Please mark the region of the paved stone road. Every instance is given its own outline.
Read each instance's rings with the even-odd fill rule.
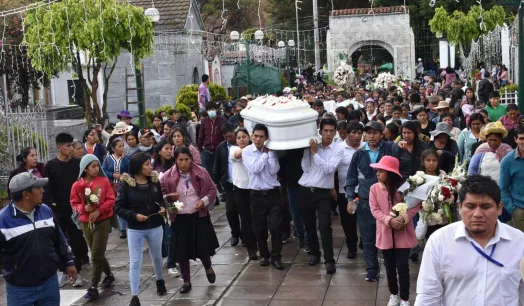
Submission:
[[[354,306],[386,306],[389,296],[384,268],[381,264],[382,273],[377,283],[365,282],[365,264],[360,250],[357,259],[351,260],[346,258],[347,248],[343,246],[344,236],[338,217],[333,218],[334,249],[337,258],[337,273],[332,276],[326,274],[324,265],[309,267],[307,253],[298,250],[296,241],[289,241],[283,248],[282,259],[286,266],[286,270],[280,271],[270,267],[262,267],[256,262],[249,262],[246,249],[239,246],[231,247],[229,243],[230,231],[225,214],[225,205],[221,204],[212,211],[212,218],[221,248],[212,259],[214,269],[217,276],[215,284],[209,284],[205,275],[205,271],[199,262],[191,262],[192,282],[192,292],[183,295],[178,292],[183,282],[180,278],[173,278],[167,275],[167,268],[164,275],[168,291],[167,295],[160,297],[156,295],[155,279],[151,260],[147,251],[147,245],[144,246],[144,256],[139,297],[142,305],[146,306],[159,305],[183,305],[286,306],[331,306],[335,305]],[[61,289],[62,305],[102,305],[115,306],[128,305],[131,297],[128,274],[129,261],[127,241],[119,239],[117,231],[113,231],[108,242],[107,257],[116,278],[115,287],[101,292],[101,298],[95,301],[86,302],[82,297],[89,283],[90,267],[84,268],[81,273],[84,284],[84,288],[76,289],[68,285]],[[419,268],[419,264],[410,264],[411,282],[411,300],[415,298],[416,279]],[[1,279],[0,295],[5,295],[5,284]],[[0,298],[0,306],[6,305],[5,296]]]

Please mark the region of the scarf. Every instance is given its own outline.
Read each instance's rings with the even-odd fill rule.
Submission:
[[[500,162],[501,159],[506,156],[506,154],[512,151],[512,147],[507,144],[503,143],[495,150],[489,147],[488,143],[483,143],[476,149],[475,154],[480,153],[485,153],[490,152],[495,154],[498,161]]]

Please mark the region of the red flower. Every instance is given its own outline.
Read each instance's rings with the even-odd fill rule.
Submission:
[[[441,187],[441,192],[444,197],[446,198],[450,198],[452,194],[451,193],[450,189],[448,187],[444,186]]]
[[[452,187],[456,187],[458,183],[459,182],[455,179],[450,178],[449,180],[451,184]]]

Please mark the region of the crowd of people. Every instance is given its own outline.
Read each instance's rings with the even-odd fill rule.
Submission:
[[[379,250],[383,257],[390,294],[389,306],[409,305],[410,291],[409,260],[418,261],[420,254],[415,229],[419,216],[420,204],[397,216],[390,215],[393,206],[404,201],[398,187],[418,171],[434,176],[448,175],[459,163],[465,166],[470,176],[456,196],[462,221],[430,226],[426,234],[427,243],[417,286],[417,305],[463,304],[480,305],[489,300],[498,300],[497,305],[511,305],[524,296],[519,292],[520,274],[516,274],[523,256],[524,202],[521,179],[524,175],[524,121],[514,104],[501,105],[498,91],[489,92],[489,101],[475,99],[474,90],[457,81],[437,89],[431,80],[370,91],[363,87],[350,92],[317,82],[312,84],[302,80],[297,88],[286,88],[276,95],[301,96],[318,114],[318,131],[321,141],[311,139],[307,148],[279,151],[270,150],[264,145],[271,136],[266,125],[256,124],[248,133],[240,113],[249,103],[251,96],[242,97],[236,101],[210,102],[204,75],[199,97],[200,111],[191,118],[176,111],[156,114],[151,128],[139,128],[131,123],[131,114],[124,110],[118,115],[119,123],[103,129],[99,126],[87,130],[81,142],[64,132],[56,136],[58,156],[42,165],[34,148],[24,148],[19,155],[20,166],[12,172],[9,184],[11,202],[0,214],[1,244],[9,305],[59,300],[58,288],[70,283],[76,287],[84,285],[79,274],[86,263],[92,262],[91,281],[84,298],[94,299],[99,296],[98,288],[110,288],[115,280],[105,254],[111,228],[119,229],[120,238],[127,239],[130,259],[129,276],[132,298],[129,305],[141,305],[138,298],[143,245],[146,240],[154,267],[158,296],[167,293],[162,266],[167,265],[168,275],[183,278],[182,295],[192,290],[189,260],[201,259],[210,284],[217,280],[210,260],[219,246],[209,213],[223,199],[231,232],[230,245],[247,247],[249,259],[280,270],[286,268],[281,259],[282,245],[295,238],[299,249],[309,253],[309,266],[324,263],[328,274],[336,273],[332,221],[338,215],[346,238],[347,258],[355,259],[361,247],[366,267],[365,281],[376,282],[379,276]],[[45,260],[54,263],[29,281],[27,272],[34,262]],[[338,102],[335,112],[326,111],[324,101]],[[172,203],[182,201],[183,207],[172,211]],[[490,285],[477,287],[471,278]],[[458,260],[468,253],[472,261]]]

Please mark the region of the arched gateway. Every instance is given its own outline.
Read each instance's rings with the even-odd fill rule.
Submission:
[[[338,10],[330,11],[328,39],[327,43],[328,47],[328,63],[330,71],[334,71],[340,64],[341,58],[349,59],[355,51],[367,46],[376,46],[381,47],[388,51],[393,58],[393,73],[398,76],[408,77],[412,80],[415,75],[415,54],[414,35],[410,25],[409,12],[407,7],[401,6],[395,7],[367,8]]]

